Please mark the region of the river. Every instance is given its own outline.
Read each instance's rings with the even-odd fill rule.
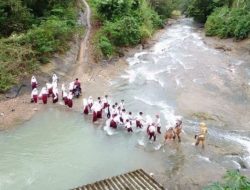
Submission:
[[[161,146],[163,139],[162,135],[157,137],[157,142],[153,143],[148,142],[144,132],[136,129],[132,135],[121,129],[114,131],[106,129],[104,121],[93,125],[90,117],[83,116],[80,112],[76,112],[65,109],[59,109],[50,105],[46,111],[40,113],[16,129],[0,133],[0,188],[5,190],[12,189],[68,189],[135,169],[142,168],[154,174],[162,184],[170,189],[199,189],[210,181],[219,179],[226,170],[231,168],[250,171],[250,135],[249,126],[250,122],[249,93],[250,70],[248,61],[236,56],[232,56],[208,46],[203,40],[200,32],[190,19],[182,19],[166,29],[152,48],[136,53],[127,59],[129,66],[120,76],[110,81],[110,90],[113,101],[125,100],[127,110],[131,110],[135,114],[140,111],[144,112],[147,117],[160,114],[162,121],[162,132],[167,127],[172,126],[177,118],[182,118],[183,122],[182,143],[168,142],[166,146]],[[193,139],[195,128],[201,120],[200,117],[206,117],[208,128],[208,137],[205,150],[195,147]]]

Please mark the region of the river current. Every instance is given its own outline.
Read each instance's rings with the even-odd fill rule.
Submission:
[[[190,19],[182,19],[166,29],[152,48],[140,51],[127,59],[129,66],[120,76],[110,82],[111,96],[113,101],[125,100],[126,108],[135,114],[140,111],[144,112],[146,118],[152,117],[156,114],[160,114],[162,121],[162,131],[175,124],[176,119],[182,118],[183,124],[182,143],[168,142],[166,146],[162,146],[163,136],[157,136],[156,143],[149,143],[144,131],[134,130],[134,134],[128,134],[123,128],[113,131],[105,126],[105,121],[93,125],[89,116],[83,116],[81,112],[76,112],[51,106],[45,111],[36,116],[16,129],[0,133],[0,188],[5,190],[12,189],[68,189],[135,169],[142,168],[150,173],[154,173],[161,183],[170,189],[198,189],[211,181],[219,178],[228,169],[250,170],[250,123],[249,94],[250,70],[248,61],[236,56],[231,56],[208,46],[202,39],[202,35]],[[194,131],[200,121],[205,121],[208,126],[208,136],[205,150],[194,147]]]

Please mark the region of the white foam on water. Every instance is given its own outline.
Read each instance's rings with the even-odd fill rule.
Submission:
[[[149,100],[147,100],[143,98],[136,96],[133,97],[135,98],[133,99],[138,100],[142,102],[151,106],[157,106],[164,109],[164,108],[168,108],[169,107],[165,102],[161,101],[154,102],[154,103]]]
[[[157,64],[159,60],[159,58],[157,58],[154,56],[152,56],[153,62],[155,64]]]
[[[169,54],[173,61],[174,61],[180,65],[185,69],[183,70],[190,70],[194,68],[192,67],[187,67],[185,63],[181,61],[178,57],[179,56],[172,53],[169,53]]]
[[[149,52],[140,52],[135,54],[133,55],[135,56],[127,58],[127,62],[128,62],[130,66],[137,64],[141,62],[142,62],[139,58],[139,57],[148,53]]]
[[[194,82],[192,83],[200,84],[201,85],[205,83],[201,81],[203,80],[201,79],[196,78],[196,79],[191,80]]]
[[[121,78],[128,79],[129,83],[131,83],[135,82],[136,78],[138,75],[142,75],[145,79],[146,80],[150,81],[154,81],[158,83],[161,87],[164,87],[164,82],[162,82],[159,78],[158,80],[157,75],[168,71],[168,69],[163,69],[158,71],[152,72],[148,71],[145,67],[140,67],[140,68],[136,70],[132,69],[124,71],[128,74],[121,75]]]
[[[210,157],[206,157],[204,156],[198,155],[198,159],[199,158],[205,161],[210,162],[211,162],[209,158]]]
[[[238,61],[231,63],[237,66],[239,66],[243,63],[245,62],[242,60],[238,60]]]
[[[135,70],[128,70],[126,71],[127,75],[122,75],[121,78],[128,79],[129,83],[133,83],[135,80],[137,76],[137,74]]]
[[[194,39],[201,40],[202,38],[199,34],[195,33],[192,33],[191,35]]]
[[[221,138],[225,138],[224,139],[229,141],[231,142],[233,141],[239,144],[244,147],[247,152],[248,152],[248,156],[247,157],[249,156],[250,158],[250,138],[245,136],[236,135],[234,134],[229,134],[217,133],[215,134]],[[246,160],[249,165],[250,165],[250,159],[248,159]]]
[[[163,101],[152,102],[149,100],[147,100],[143,98],[136,96],[133,97],[135,98],[133,99],[138,100],[142,102],[151,106],[156,106],[161,108],[162,110],[159,112],[163,113],[164,117],[164,118],[167,122],[166,129],[167,129],[174,126],[176,122],[177,119],[181,119],[182,117],[179,115],[175,115],[175,112],[173,108],[168,105]]]
[[[160,150],[160,149],[162,146],[162,144],[159,144],[155,146],[154,149],[156,150]]]
[[[177,76],[175,79],[177,87],[183,88],[184,87],[180,80],[179,78],[178,80]]]
[[[237,169],[241,169],[241,165],[237,162],[234,160],[231,161],[237,166]]]
[[[245,163],[247,168],[250,168],[250,156],[247,156],[242,158]]]
[[[26,181],[26,184],[31,185],[35,180],[33,178],[29,177]]]
[[[182,117],[178,115],[175,115],[175,111],[172,109],[165,109],[161,111],[164,115],[165,120],[167,121],[166,127],[167,131],[170,127],[174,127],[176,122],[176,120],[181,119]]]
[[[143,146],[145,146],[146,143],[145,142],[143,139],[138,139],[138,141],[137,139],[138,145]]]
[[[107,134],[107,135],[111,136],[116,134],[117,132],[111,128],[110,127],[110,120],[109,118],[106,122],[105,127],[104,125],[103,129]]]

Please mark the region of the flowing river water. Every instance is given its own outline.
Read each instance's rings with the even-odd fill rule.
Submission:
[[[50,105],[46,111],[40,113],[16,129],[0,133],[0,189],[21,189],[25,190],[34,189],[67,189],[139,168],[154,173],[160,182],[170,189],[199,189],[212,180],[219,179],[227,169],[239,169],[243,171],[250,171],[250,133],[249,128],[250,122],[249,95],[250,70],[248,61],[235,56],[231,56],[207,46],[203,41],[201,35],[190,19],[182,19],[167,28],[152,48],[137,53],[127,59],[129,66],[119,77],[110,81],[110,88],[112,99],[118,101],[123,98],[126,103],[126,108],[134,113],[142,111],[149,117],[159,113],[162,119],[162,132],[167,127],[172,126],[177,118],[183,118],[183,123],[182,143],[168,142],[166,146],[161,146],[164,136],[157,136],[157,142],[153,143],[148,142],[144,132],[135,130],[132,135],[121,129],[113,131],[104,127],[105,123],[92,124],[91,117],[86,117],[79,113]],[[197,116],[207,116],[208,136],[205,151],[195,147],[193,139],[195,128],[201,120]]]

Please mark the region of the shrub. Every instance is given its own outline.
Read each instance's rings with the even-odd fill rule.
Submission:
[[[240,175],[239,171],[228,171],[224,177],[224,183],[222,183],[216,182],[204,188],[204,190],[249,190],[250,188],[250,180],[248,179],[244,176]]]
[[[97,0],[96,4],[97,6],[97,13],[99,14],[100,18],[107,20],[111,20],[126,14],[130,11],[132,3],[132,1],[128,0]]]
[[[114,50],[119,47],[135,45],[142,42],[147,38],[150,37],[157,28],[163,27],[164,23],[161,17],[150,5],[148,0],[95,0],[90,2],[100,22],[101,20],[101,28],[96,37],[99,40],[95,40],[97,48],[101,50],[104,56],[112,56],[109,54],[117,52]],[[154,5],[155,1],[151,3]]]
[[[114,22],[106,22],[104,25],[102,30],[103,32],[114,45],[119,46],[126,46],[133,45],[137,44],[140,40],[141,38],[140,33],[140,29],[139,25],[137,21],[134,17],[125,16],[125,17],[118,19]]]
[[[101,51],[105,57],[111,57],[109,56],[113,55],[114,51],[114,47],[113,46],[109,40],[106,36],[101,36],[99,39],[98,43],[98,47]]]
[[[194,18],[194,20],[199,21],[197,22],[205,23],[207,19],[207,18],[212,12],[215,7],[214,2],[211,0],[191,0],[190,4],[188,8],[188,15]]]
[[[172,12],[174,9],[175,8],[174,1],[168,0],[150,0],[150,2],[155,11],[159,14],[162,19],[165,19],[170,17]]]
[[[0,1],[0,35],[4,36],[8,36],[12,34],[13,32],[18,33],[28,30],[32,24],[33,20],[33,16],[29,11],[27,7],[23,6],[22,7],[22,2],[19,0],[15,0],[17,1]]]
[[[225,7],[221,8],[219,8],[214,11],[208,18],[206,23],[205,26],[206,35],[211,36],[218,36],[222,38],[233,37],[237,39],[242,39],[247,38],[250,32],[250,14],[246,9],[236,8],[232,8],[232,9]]]
[[[29,45],[21,45],[17,43],[16,43],[14,39],[9,40],[11,41],[5,41],[1,40],[0,43],[0,92],[3,92],[9,89],[17,80],[20,77],[26,76],[28,74],[35,71],[36,70],[38,66],[38,62],[36,60],[36,54]]]

